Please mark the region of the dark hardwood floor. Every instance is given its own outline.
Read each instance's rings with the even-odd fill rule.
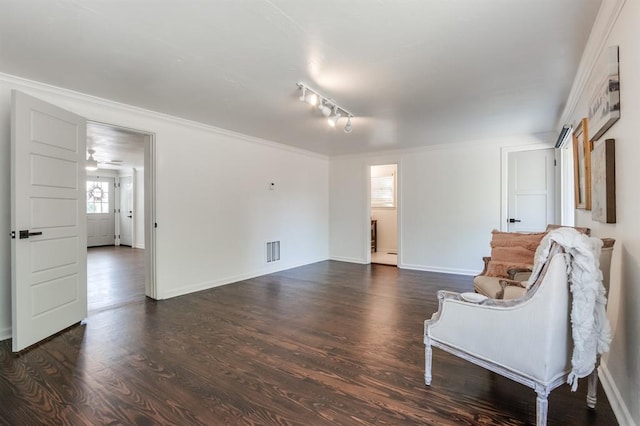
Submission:
[[[145,277],[144,250],[123,246],[88,247],[87,253],[88,311],[93,312],[111,308],[133,302],[139,302],[145,300]]]
[[[21,425],[44,424],[188,424],[369,425],[378,424],[519,425],[535,423],[535,392],[434,348],[433,384],[428,388],[424,385],[423,321],[435,311],[437,289],[471,290],[471,277],[403,270],[383,265],[361,265],[327,261],[159,302],[147,299],[91,313],[86,325],[73,327],[17,356],[10,353],[10,341],[0,342],[0,424]],[[601,388],[596,411],[586,409],[586,381],[582,379],[577,393],[564,386],[553,391],[549,400],[549,425],[613,425],[617,422]]]

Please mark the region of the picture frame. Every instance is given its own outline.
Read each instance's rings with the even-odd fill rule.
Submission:
[[[591,210],[591,144],[588,135],[588,118],[583,118],[577,126],[573,134],[573,148],[574,170],[574,188],[575,208],[580,209]]]
[[[610,46],[604,50],[594,69],[595,83],[592,89],[592,94],[589,106],[588,119],[590,124],[592,136],[591,141],[597,141],[620,117],[620,92],[619,69],[619,46]]]
[[[616,205],[615,182],[615,139],[607,139],[595,143],[591,154],[592,168],[591,178],[592,188],[592,219],[596,221],[607,223],[616,223]]]

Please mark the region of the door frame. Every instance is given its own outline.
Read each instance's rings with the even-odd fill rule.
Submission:
[[[388,159],[380,159],[365,161],[363,173],[365,178],[364,199],[363,213],[364,217],[363,229],[364,233],[364,239],[363,243],[364,247],[364,264],[371,264],[371,244],[370,240],[371,232],[371,166],[394,164],[396,165],[396,213],[397,217],[396,221],[397,233],[397,263],[396,267],[401,268],[403,252],[402,247],[402,204],[401,187],[402,183],[401,174],[401,160],[397,158],[392,158]]]
[[[554,143],[537,143],[528,145],[501,147],[501,176],[500,219],[500,231],[507,232],[508,208],[508,157],[510,153],[547,149],[554,148]],[[557,196],[559,192],[558,189],[558,184],[560,181],[558,173],[558,167],[555,167],[555,190],[554,209],[556,213],[556,218],[560,217],[558,213],[558,203]],[[557,153],[556,151],[555,160],[557,166]]]
[[[158,289],[157,291],[156,248],[156,237],[155,233],[156,229],[156,137],[154,132],[133,128],[126,126],[92,119],[87,117],[87,123],[94,123],[100,125],[118,128],[145,135],[144,150],[144,193],[145,263],[145,295],[153,299],[157,299]]]

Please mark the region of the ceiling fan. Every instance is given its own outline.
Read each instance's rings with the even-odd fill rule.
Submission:
[[[123,160],[98,161],[92,156],[97,152],[91,148],[86,151],[89,153],[89,157],[86,163],[86,169],[92,171],[97,170],[100,165],[109,165],[120,166]]]

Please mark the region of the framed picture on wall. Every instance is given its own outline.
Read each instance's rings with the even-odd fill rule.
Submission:
[[[592,220],[608,223],[616,223],[616,217],[615,175],[615,139],[606,139],[594,143],[594,146],[591,154],[592,164]]]
[[[593,72],[596,77],[596,82],[594,86],[589,108],[588,119],[590,124],[592,137],[590,141],[597,141],[620,117],[620,92],[619,69],[619,51],[618,46],[611,46],[604,50]]]
[[[574,182],[575,208],[580,209],[591,210],[591,144],[588,137],[588,122],[587,118],[583,118],[577,126],[573,136]]]

